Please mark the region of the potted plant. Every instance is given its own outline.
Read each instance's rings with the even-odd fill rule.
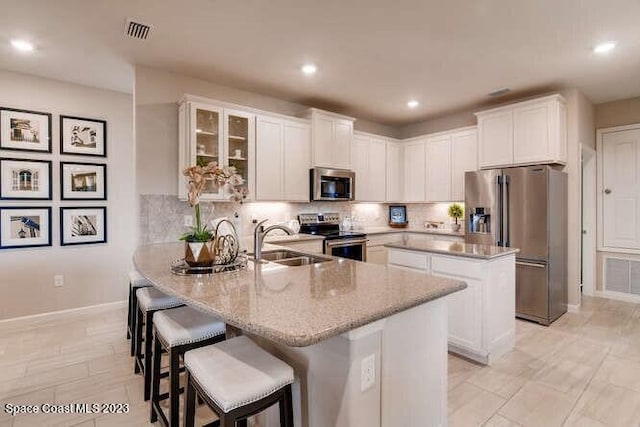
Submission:
[[[460,230],[461,226],[458,222],[459,219],[463,217],[464,213],[463,209],[461,205],[457,203],[452,203],[448,209],[448,213],[449,217],[455,220],[455,223],[451,225],[452,230],[456,232]]]
[[[230,200],[240,202],[247,196],[247,189],[243,186],[244,180],[236,171],[235,167],[219,167],[216,162],[211,162],[204,166],[198,165],[185,168],[182,173],[186,177],[188,193],[188,203],[194,208],[196,225],[179,238],[185,242],[185,261],[193,267],[211,266],[215,259],[214,231],[207,228],[206,221],[203,225],[201,214],[200,198],[205,186],[210,182],[219,187],[224,186],[230,193]]]

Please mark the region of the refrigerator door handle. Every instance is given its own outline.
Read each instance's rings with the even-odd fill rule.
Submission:
[[[503,235],[503,244],[506,248],[510,246],[510,183],[510,179],[508,175],[506,175],[503,180],[504,192],[504,200],[503,204],[504,208],[504,212],[502,213],[503,219],[504,228]]]
[[[503,184],[502,186],[503,179],[502,175],[498,175],[496,178],[498,207],[497,212],[497,224],[496,222],[497,230],[497,235],[496,246],[503,246]]]
[[[530,267],[541,268],[547,268],[547,266],[546,264],[542,264],[529,262],[520,261],[516,261],[516,265],[526,266]]]

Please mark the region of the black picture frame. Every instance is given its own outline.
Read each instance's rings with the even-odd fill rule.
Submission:
[[[76,206],[72,207],[60,207],[60,246],[72,246],[94,244],[100,244],[107,243],[108,239],[107,228],[107,206]],[[77,211],[90,211],[92,210],[101,212],[102,222],[101,220],[102,229],[97,231],[96,240],[87,239],[82,236],[78,236],[74,242],[73,238],[67,230],[68,224],[66,212]],[[99,224],[91,224],[95,226]]]
[[[108,141],[107,135],[107,121],[102,119],[89,118],[83,117],[64,115],[60,115],[60,154],[63,155],[84,156],[99,157],[106,158]],[[97,145],[94,151],[90,147],[86,148],[71,148],[69,141],[72,135],[68,135],[67,126],[65,121],[69,121],[84,122],[87,124],[92,124],[101,126],[102,130],[102,139],[101,150]]]
[[[407,214],[406,205],[389,205],[389,225],[392,227],[406,227],[408,223],[407,218]]]
[[[107,201],[107,165],[103,163],[73,162],[64,162],[64,161],[60,163],[60,196],[62,201],[81,201],[85,200],[96,201]],[[71,166],[74,165],[88,168],[102,168],[102,182],[100,186],[102,191],[95,190],[98,194],[102,193],[102,196],[90,197],[79,196],[84,193],[67,189],[65,184],[68,182],[65,177],[67,170],[67,166]]]
[[[0,157],[0,200],[52,200],[52,161],[48,160],[15,158]],[[7,191],[6,187],[10,184],[6,182],[6,163],[8,162],[37,163],[43,163],[47,165],[47,185],[48,187],[47,196],[41,197],[17,196],[6,196],[5,194]]]
[[[9,207],[0,207],[0,250],[11,249],[18,249],[22,248],[27,249],[39,247],[48,247],[52,246],[52,208],[49,206],[13,206]],[[45,234],[46,240],[41,243],[20,245],[18,244],[7,244],[7,242],[16,241],[16,238],[6,237],[7,231],[7,227],[5,215],[9,212],[14,211],[25,211],[25,217],[29,210],[46,211],[46,217],[47,231]],[[24,225],[28,225],[28,222],[23,221]],[[8,227],[10,228],[11,224],[9,223]],[[10,216],[8,221],[11,221]],[[38,224],[41,225],[42,221]]]
[[[38,111],[4,107],[0,107],[0,150],[41,153],[52,154],[52,113]],[[7,141],[7,135],[5,126],[11,126],[5,123],[6,118],[2,118],[5,116],[5,112],[12,112],[22,114],[27,114],[39,116],[45,116],[47,124],[47,129],[46,133],[47,141],[45,145],[45,149],[23,148],[7,145],[16,142]]]

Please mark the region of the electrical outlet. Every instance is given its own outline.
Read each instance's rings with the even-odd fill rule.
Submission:
[[[185,215],[184,218],[184,226],[188,227],[192,227],[193,225],[193,216],[191,215]]]
[[[376,373],[375,354],[371,354],[361,360],[361,391],[364,391],[374,386],[376,379]]]
[[[57,287],[62,287],[64,284],[64,276],[62,275],[54,275],[54,286]]]

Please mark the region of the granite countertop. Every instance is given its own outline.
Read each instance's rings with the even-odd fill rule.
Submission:
[[[219,317],[232,326],[276,342],[291,346],[308,346],[364,325],[466,288],[465,282],[340,258],[333,258],[327,262],[307,266],[289,267],[270,262],[256,264],[250,260],[246,270],[208,275],[179,276],[171,273],[169,267],[172,261],[183,256],[184,246],[181,242],[138,246],[134,256],[134,263],[139,272],[161,290],[178,298],[188,304]],[[279,248],[273,245],[265,245],[264,250]]]
[[[400,233],[405,233],[403,232],[414,233],[429,234],[442,235],[464,237],[465,235],[464,231],[455,232],[450,229],[441,228],[441,229],[412,228],[395,228],[383,226],[381,227],[365,227],[363,232],[367,234],[377,234]]]
[[[520,251],[516,248],[493,246],[492,245],[474,244],[458,242],[435,241],[421,242],[402,242],[385,244],[386,247],[393,248],[434,253],[456,256],[484,259],[492,259],[514,254]]]

